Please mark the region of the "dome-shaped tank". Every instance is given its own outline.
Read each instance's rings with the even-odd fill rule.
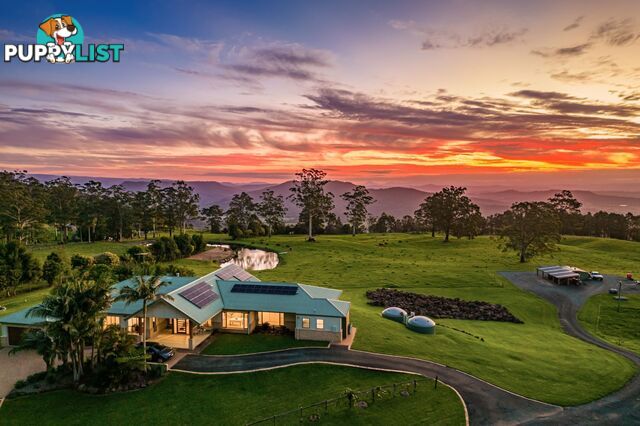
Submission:
[[[421,333],[426,334],[434,334],[436,326],[435,322],[431,319],[425,316],[415,316],[408,319],[406,325],[410,330]]]
[[[397,322],[404,323],[404,321],[407,316],[407,312],[399,307],[388,307],[382,311],[382,316],[385,318],[390,319]]]

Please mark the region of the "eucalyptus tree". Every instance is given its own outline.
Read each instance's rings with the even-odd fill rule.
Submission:
[[[268,237],[271,237],[273,230],[283,225],[287,209],[284,202],[284,197],[281,195],[275,195],[274,190],[267,190],[261,193],[261,200],[257,205],[257,210],[267,226]]]
[[[308,234],[308,241],[313,241],[313,224],[314,220],[323,220],[334,208],[333,193],[324,190],[329,181],[325,179],[327,172],[313,168],[309,169],[304,169],[297,174],[290,189],[292,193],[288,198],[304,211],[307,218]]]
[[[47,213],[46,204],[46,194],[43,186],[36,178],[26,176],[26,171],[0,171],[0,228],[6,239],[10,240],[15,237],[21,242],[27,240],[29,236],[29,231],[43,223]]]
[[[347,203],[345,214],[352,228],[352,235],[355,236],[358,229],[364,225],[367,219],[368,215],[367,207],[375,202],[374,198],[370,194],[366,187],[361,185],[357,185],[352,190],[341,195],[341,198],[348,202]]]
[[[78,211],[78,188],[72,183],[68,177],[63,176],[47,182],[46,183],[48,214],[49,220],[61,234],[61,240],[64,244],[68,239],[68,231],[71,225],[76,223]]]
[[[521,263],[534,256],[551,252],[556,249],[556,245],[560,240],[561,236],[560,231],[561,223],[553,206],[545,202],[519,202],[512,205],[510,209],[502,214],[499,222],[501,226],[499,233],[503,250],[513,250],[517,252]]]
[[[224,215],[224,210],[218,205],[214,204],[210,206],[201,210],[201,213],[206,221],[209,227],[210,233],[217,233],[221,232]]]
[[[473,203],[465,194],[467,188],[450,186],[452,187],[446,187],[426,198],[417,213],[421,220],[431,220],[432,232],[434,236],[436,229],[441,230],[445,235],[444,242],[448,242],[451,232],[465,220],[468,212],[476,210],[479,211],[479,207]]]

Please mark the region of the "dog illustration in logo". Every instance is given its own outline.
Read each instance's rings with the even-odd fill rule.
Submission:
[[[51,18],[40,24],[39,28],[55,41],[55,43],[47,43],[47,45],[71,45],[71,43],[66,41],[67,38],[77,34],[77,29],[73,21],[71,16],[61,16],[57,18]],[[67,54],[63,61],[66,63],[75,62],[74,54]],[[56,63],[56,59],[53,54],[47,55],[47,60],[52,63]]]

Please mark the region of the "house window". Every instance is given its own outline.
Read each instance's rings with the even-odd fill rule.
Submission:
[[[310,328],[310,319],[306,317],[303,317],[302,320],[302,328]]]
[[[247,325],[247,314],[243,312],[223,312],[223,322],[224,328],[235,329],[243,329],[247,328],[246,323]]]
[[[127,320],[127,329],[129,333],[141,334],[141,323],[140,318],[134,317],[136,318],[131,318]]]
[[[116,316],[106,316],[104,320],[104,328],[114,325],[120,326],[120,317]]]
[[[324,320],[322,319],[316,319],[316,329],[321,330],[325,329],[324,328]]]
[[[258,312],[258,324],[261,325],[267,323],[271,326],[284,326],[284,313],[264,312]]]

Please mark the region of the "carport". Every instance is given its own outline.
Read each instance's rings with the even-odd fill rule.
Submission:
[[[580,274],[574,269],[567,266],[549,266],[545,267],[537,267],[536,274],[555,283],[561,285],[566,285],[580,282]]]

